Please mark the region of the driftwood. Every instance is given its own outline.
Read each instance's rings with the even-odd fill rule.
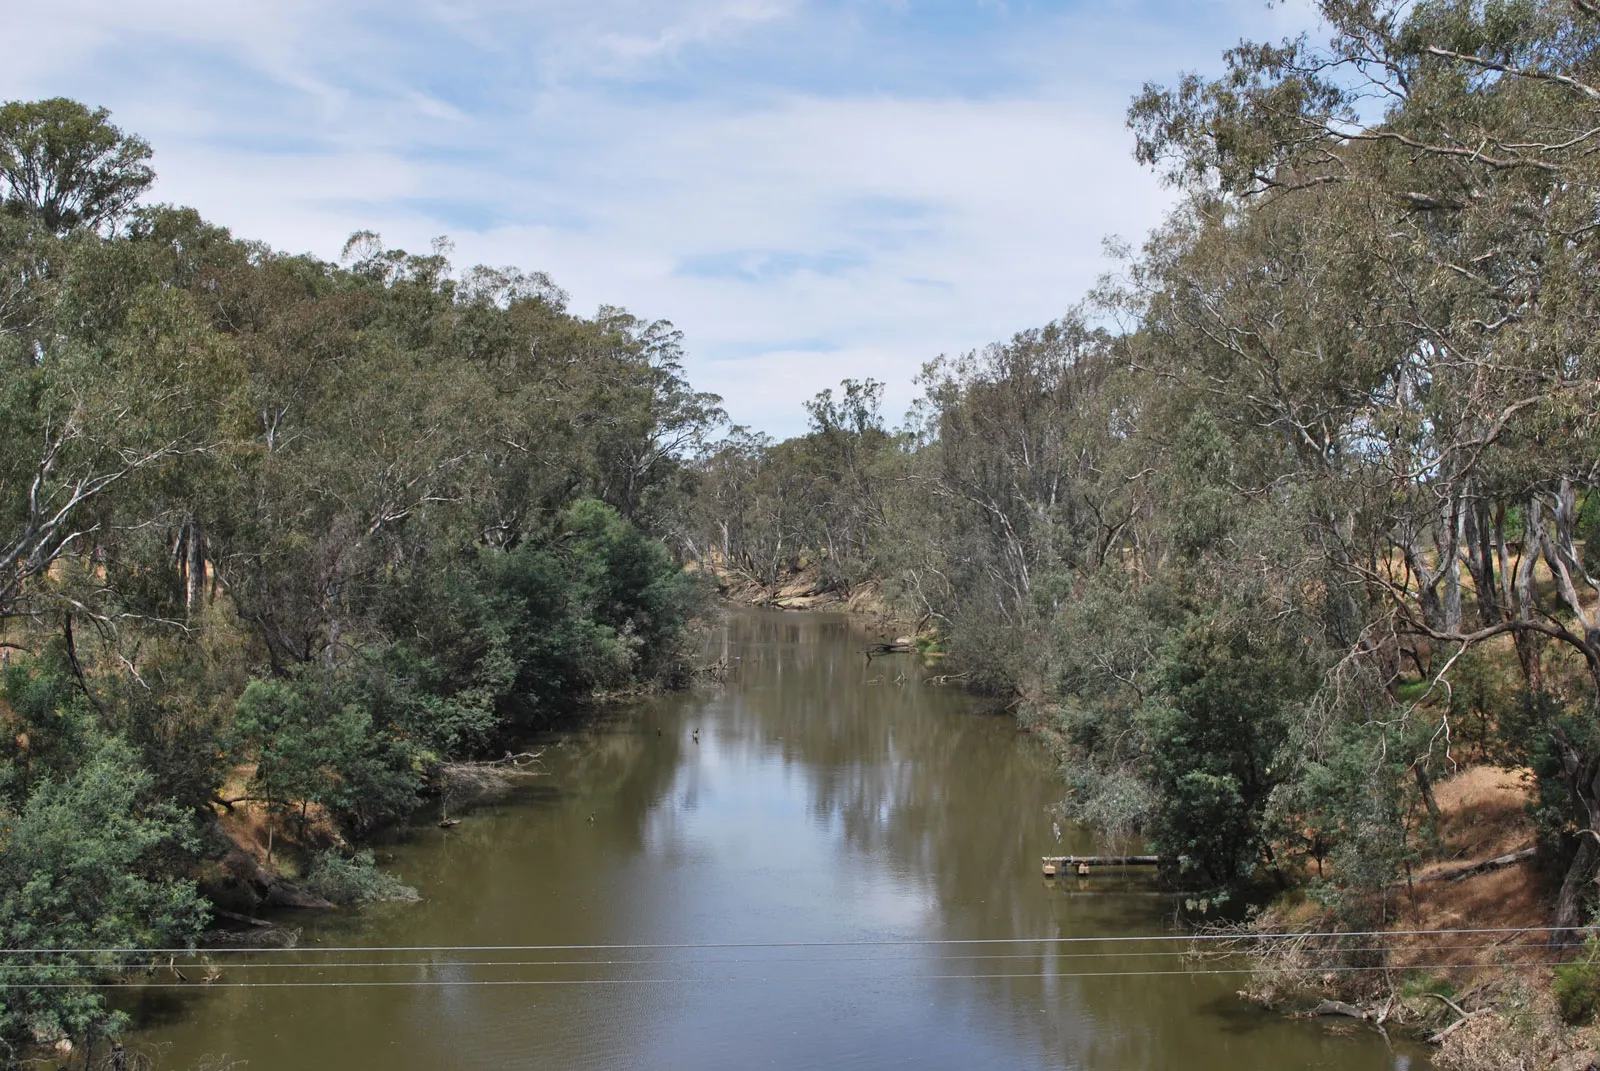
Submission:
[[[506,752],[501,759],[441,764],[434,773],[434,780],[439,790],[443,812],[441,822],[449,820],[448,811],[453,804],[466,804],[503,794],[520,778],[534,776],[542,772],[540,764],[542,751]]]
[[[1428,1037],[1429,1043],[1438,1044],[1466,1022],[1492,1012],[1493,1008],[1483,1008],[1469,1013],[1465,1013],[1453,1023]]]
[[[1420,995],[1433,998],[1444,1003],[1455,1012],[1458,1016],[1465,1017],[1469,1014],[1458,1004],[1443,994],[1431,990]]]
[[[725,657],[715,662],[703,665],[697,668],[696,672],[701,676],[715,683],[725,683],[733,673],[735,668]]]
[[[889,654],[914,653],[915,649],[913,643],[896,641],[891,643],[879,643],[867,648],[864,652],[869,663],[876,656]]]
[[[265,920],[219,908],[213,906],[212,914],[218,917],[257,927],[270,928],[273,924]]]
[[[1345,1002],[1324,999],[1307,1014],[1311,1017],[1332,1016],[1345,1016],[1363,1020],[1367,1020],[1371,1017],[1368,1011],[1357,1006]]]
[[[1457,1003],[1441,993],[1429,991],[1421,995],[1434,998],[1445,1004],[1459,1016],[1457,1020],[1428,1037],[1428,1041],[1433,1044],[1439,1044],[1464,1023],[1487,1014],[1494,1010],[1491,1006],[1468,1012]]]
[[[298,943],[301,931],[297,928],[292,930],[270,925],[266,929],[256,928],[244,930],[211,930],[206,934],[205,943],[208,947],[229,948],[239,947],[262,948],[294,948]]]
[[[1530,847],[1473,864],[1424,876],[1418,880],[1422,883],[1446,881],[1457,881],[1483,873],[1510,866],[1535,856],[1536,848]]]
[[[1071,867],[1081,864],[1092,866],[1159,866],[1162,861],[1160,856],[1150,855],[1068,855],[1042,857],[1042,863]]]

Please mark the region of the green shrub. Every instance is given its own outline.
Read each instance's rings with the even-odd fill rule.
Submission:
[[[1557,967],[1554,973],[1553,992],[1564,1020],[1571,1025],[1579,1025],[1592,1021],[1600,1007],[1600,964],[1595,958],[1600,946],[1592,941],[1588,943],[1587,957],[1582,961]]]
[[[1415,681],[1410,681],[1399,683],[1396,688],[1396,698],[1403,703],[1410,703],[1421,699],[1423,695],[1427,693],[1432,682],[1427,679]]]
[[[416,806],[422,781],[415,769],[413,748],[386,726],[375,723],[370,699],[353,682],[323,667],[307,665],[288,678],[252,680],[236,703],[236,731],[244,754],[254,757],[257,763],[251,789],[282,814],[296,813],[303,828],[308,804],[324,806],[342,828],[359,834],[404,817]]]
[[[86,735],[78,768],[37,779],[26,795],[0,799],[0,825],[6,836],[0,847],[0,948],[7,950],[0,965],[0,1066],[13,1066],[11,1055],[35,1038],[83,1040],[120,1032],[129,1019],[94,986],[114,979],[142,957],[126,949],[190,947],[207,923],[208,909],[192,882],[169,872],[167,860],[187,855],[193,848],[193,818],[169,803],[147,798],[153,780],[124,741],[91,733]],[[70,949],[72,954],[28,955],[26,949]]]
[[[378,869],[372,852],[364,849],[349,859],[333,849],[316,854],[305,879],[305,886],[316,894],[336,904],[347,905],[360,902],[386,900],[414,900],[419,898],[416,889],[406,885],[395,876]]]

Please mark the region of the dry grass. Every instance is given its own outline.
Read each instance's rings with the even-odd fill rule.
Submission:
[[[1448,860],[1442,867],[1454,866],[1459,861],[1473,861],[1490,858],[1529,846],[1535,831],[1526,809],[1533,788],[1531,771],[1503,769],[1491,766],[1478,766],[1467,769],[1435,785],[1435,796],[1441,811],[1440,837]]]
[[[1437,880],[1441,875],[1530,846],[1535,835],[1526,807],[1533,786],[1526,772],[1481,766],[1469,768],[1436,785],[1443,858],[1416,872],[1413,881],[1393,888],[1389,929],[1420,933],[1394,933],[1384,943],[1392,949],[1387,961],[1396,972],[1317,972],[1341,943],[1315,940],[1276,943],[1244,994],[1267,1006],[1326,997],[1353,1002],[1391,1022],[1436,1030],[1453,1024],[1459,1016],[1433,992],[1452,997],[1460,1007],[1479,1013],[1444,1036],[1437,1065],[1455,1071],[1487,1071],[1491,1068],[1587,1068],[1594,1052],[1590,1031],[1563,1026],[1549,991],[1549,968],[1506,970],[1501,965],[1544,963],[1553,957],[1542,934],[1462,934],[1449,931],[1538,927],[1552,921],[1551,895],[1530,860],[1456,880]],[[1321,925],[1320,909],[1310,900],[1280,905],[1259,921],[1267,930],[1315,930]]]
[[[270,845],[272,868],[287,877],[296,877],[294,859],[296,845],[324,847],[344,843],[336,827],[323,808],[316,805],[307,806],[302,835],[300,811],[279,816],[275,829],[269,827],[268,810],[263,802],[243,799],[255,770],[255,764],[239,764],[230,771],[219,792],[222,799],[236,800],[231,809],[215,807],[220,829],[240,852],[262,865],[267,863]]]
[[[1527,771],[1509,771],[1486,766],[1467,769],[1435,787],[1441,814],[1440,833],[1445,859],[1420,869],[1405,893],[1407,904],[1397,927],[1431,931],[1514,928],[1547,925],[1552,919],[1550,899],[1530,859],[1458,880],[1436,880],[1463,867],[1532,846],[1535,834],[1526,807],[1532,787]],[[1496,940],[1460,938],[1443,939],[1427,934],[1394,938],[1397,965],[1473,963],[1526,957],[1527,938]],[[1458,949],[1440,949],[1440,944],[1460,944]]]

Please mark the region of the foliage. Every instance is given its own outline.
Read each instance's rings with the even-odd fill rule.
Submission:
[[[1560,966],[1554,970],[1553,992],[1563,1019],[1571,1025],[1580,1025],[1593,1021],[1600,1008],[1600,964],[1597,959],[1600,949],[1593,940],[1586,944],[1584,958],[1580,961]]]
[[[1406,752],[1397,733],[1383,725],[1342,725],[1321,755],[1306,764],[1304,776],[1295,787],[1290,807],[1303,818],[1307,852],[1315,858],[1318,872],[1313,891],[1326,908],[1353,927],[1381,929],[1395,917],[1394,895],[1407,867],[1421,860],[1406,809]]]
[[[1000,696],[1059,742],[1069,779],[1067,811],[1146,837],[1209,893],[1326,869],[1317,893],[1344,919],[1386,919],[1392,881],[1430,850],[1432,781],[1464,740],[1499,761],[1535,769],[1546,858],[1564,870],[1557,923],[1575,926],[1600,863],[1600,579],[1592,568],[1600,461],[1600,304],[1593,242],[1600,15],[1588,0],[1322,2],[1326,33],[1230,49],[1222,77],[1148,86],[1128,112],[1138,154],[1179,192],[1170,217],[1076,311],[989,347],[930,360],[903,428],[885,426],[878,383],[852,380],[811,400],[808,432],[782,443],[740,428],[712,443],[722,410],[685,381],[677,331],[611,307],[580,318],[542,274],[449,265],[447,245],[413,254],[358,232],[338,265],[275,253],[177,208],[128,209],[143,180],[143,144],[71,102],[7,105],[0,131],[8,210],[0,224],[0,609],[32,655],[6,678],[21,743],[4,744],[12,811],[68,782],[87,741],[120,736],[160,789],[195,809],[218,780],[206,748],[231,738],[284,818],[318,807],[355,832],[407,811],[430,765],[492,747],[509,728],[589,694],[668,675],[696,593],[667,548],[768,585],[804,564],[839,591],[877,581],[976,687]],[[54,190],[89,191],[73,160],[103,169],[112,195],[53,200],[12,176],[42,160]]]
[[[250,787],[272,807],[282,809],[298,803],[303,827],[310,805],[326,808],[340,823],[360,832],[407,815],[417,803],[421,780],[408,746],[375,721],[358,688],[319,667],[303,667],[287,680],[253,680],[238,700],[236,729],[244,754],[252,756],[257,764]]]
[[[14,1060],[33,1038],[83,1037],[117,1031],[127,1021],[93,988],[39,988],[45,984],[63,985],[107,981],[122,973],[130,950],[192,946],[209,914],[191,882],[172,875],[167,855],[193,848],[193,818],[167,802],[148,798],[152,777],[138,767],[135,753],[114,738],[89,737],[74,769],[38,779],[25,795],[12,791],[0,807],[4,838],[0,843],[0,931],[5,949],[63,949],[56,954],[7,955],[0,995],[0,1040]]]
[[[685,533],[694,456],[723,417],[717,396],[695,391],[683,375],[682,339],[671,324],[608,307],[582,318],[544,274],[450,265],[447,242],[421,254],[390,248],[370,231],[354,235],[339,263],[279,253],[175,206],[138,206],[153,177],[148,143],[113,126],[106,111],[58,99],[0,105],[0,621],[5,626],[0,671],[0,800],[10,831],[0,848],[7,912],[72,891],[75,909],[31,920],[42,943],[52,918],[86,946],[189,942],[202,917],[188,882],[203,842],[216,845],[218,794],[234,766],[255,763],[248,794],[268,801],[271,834],[361,835],[411,812],[437,765],[488,753],[508,732],[601,690],[648,686],[674,677],[681,632],[701,597],[668,547]],[[116,1025],[90,989],[65,999],[8,977],[2,1031],[13,1045],[32,1027],[83,1036]],[[328,862],[327,881],[372,885],[363,863]],[[63,963],[73,980],[107,980],[106,971]],[[0,919],[7,942],[32,930]]]
[[[76,101],[56,98],[37,102],[9,102],[0,107],[0,181],[5,187],[4,208],[17,214],[35,214],[47,229],[58,232],[81,226],[93,227],[112,221],[126,211],[154,180],[154,173],[145,163],[152,153],[148,144],[138,137],[126,135],[109,122],[107,109],[90,110]]]
[[[701,463],[697,490],[686,520],[687,543],[698,552],[715,554],[720,564],[764,584],[775,584],[785,572],[799,567],[803,558],[816,565],[826,586],[846,590],[883,573],[883,548],[874,536],[879,529],[904,440],[885,429],[880,411],[883,384],[869,379],[843,381],[838,399],[826,389],[804,404],[811,419],[808,434],[780,444],[737,427]]]
[[[1162,701],[1150,712],[1153,780],[1160,802],[1149,832],[1157,852],[1201,871],[1215,888],[1228,889],[1242,886],[1259,866],[1272,866],[1274,832],[1267,824],[1267,806],[1274,789],[1294,777],[1296,758],[1288,748],[1293,707],[1310,692],[1311,675],[1297,651],[1226,623],[1205,622],[1190,628],[1173,645],[1159,678]]]
[[[550,529],[508,550],[478,549],[441,568],[429,563],[392,588],[382,618],[396,639],[366,663],[361,676],[375,709],[430,760],[449,761],[483,748],[492,737],[513,725],[544,721],[589,692],[670,675],[678,636],[699,603],[700,592],[663,546],[601,501],[586,498],[559,513]]]
[[[1593,243],[1594,131],[1600,127],[1600,8],[1566,0],[1324,2],[1324,33],[1229,49],[1221,76],[1147,85],[1128,111],[1137,154],[1179,192],[1170,217],[1067,317],[980,350],[931,360],[902,434],[884,440],[868,418],[876,393],[857,383],[810,403],[812,430],[786,442],[731,435],[702,462],[691,536],[697,552],[769,584],[803,559],[823,562],[844,587],[875,578],[978,688],[1000,695],[1060,745],[1067,782],[1066,813],[1147,837],[1207,889],[1238,889],[1256,875],[1323,873],[1317,892],[1342,918],[1384,920],[1391,883],[1435,847],[1433,780],[1470,750],[1538,773],[1545,859],[1565,871],[1556,916],[1575,925],[1600,862],[1600,575],[1594,570],[1600,465],[1600,314]]]
[[[309,890],[335,904],[346,905],[369,901],[417,899],[417,891],[394,876],[378,869],[371,850],[361,850],[350,857],[331,849],[317,853],[307,871],[304,883]]]

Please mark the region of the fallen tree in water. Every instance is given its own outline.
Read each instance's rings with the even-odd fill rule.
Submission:
[[[506,752],[500,759],[443,763],[435,771],[433,777],[441,802],[441,824],[455,824],[449,813],[453,806],[468,806],[503,795],[524,778],[540,775],[544,772],[541,761],[542,749],[538,751]]]

